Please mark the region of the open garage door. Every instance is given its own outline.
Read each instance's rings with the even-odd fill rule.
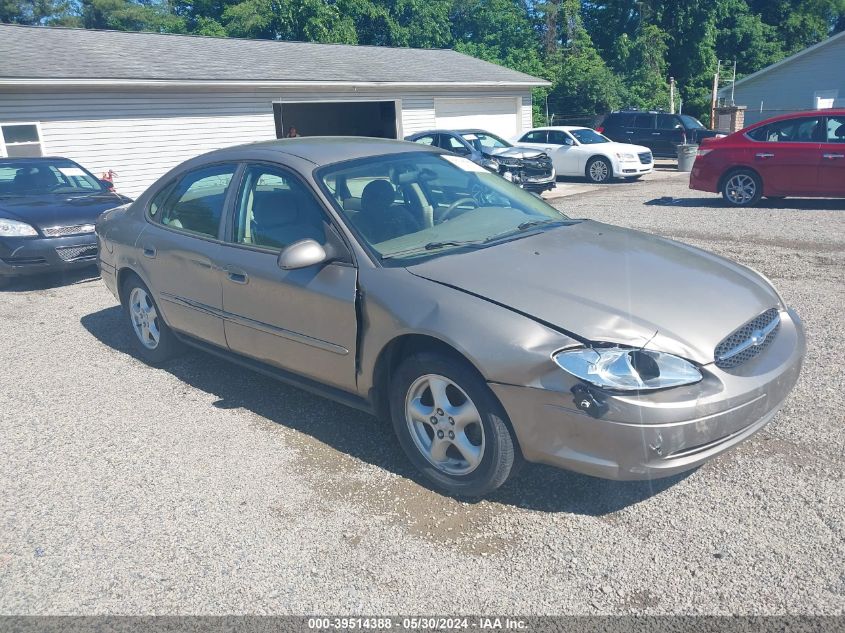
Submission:
[[[396,101],[385,101],[359,102],[318,102],[274,103],[277,139],[285,137],[293,126],[301,136],[358,136],[397,139],[396,108]]]
[[[491,97],[483,98],[448,99],[441,98],[435,99],[435,106],[436,128],[441,129],[454,129],[479,128],[496,134],[509,140],[521,131],[519,127],[520,119],[518,99],[509,97]]]

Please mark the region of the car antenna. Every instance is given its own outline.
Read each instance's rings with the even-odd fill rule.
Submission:
[[[658,334],[660,329],[656,329],[654,333],[644,344],[639,350],[639,351],[643,351],[654,339]]]

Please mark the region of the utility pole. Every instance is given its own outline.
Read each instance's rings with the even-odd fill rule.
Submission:
[[[730,105],[732,106],[736,105],[735,102],[735,91],[736,75],[737,63],[735,59],[733,67],[733,73],[731,89],[731,101]]]
[[[719,85],[720,80],[721,60],[718,60],[716,73],[714,77],[713,89],[711,101],[711,112],[710,123],[711,129],[716,130],[715,113],[717,104]]]
[[[675,114],[675,80],[674,76],[669,78],[670,92],[670,114]]]

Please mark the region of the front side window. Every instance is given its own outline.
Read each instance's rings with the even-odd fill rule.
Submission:
[[[100,193],[106,190],[94,176],[72,161],[65,159],[23,159],[5,160],[0,159],[0,195],[19,196],[30,196],[84,194]]]
[[[462,134],[463,139],[471,145],[478,151],[484,153],[490,153],[492,150],[513,147],[510,143],[497,136],[489,133],[478,132],[476,133],[468,133]]]
[[[173,228],[215,238],[217,237],[226,197],[236,166],[231,164],[210,166],[193,171],[180,178],[169,192],[164,203],[156,209],[155,215],[159,215],[161,224]],[[152,206],[149,212],[153,215]]]
[[[754,141],[765,142],[795,143],[800,142],[821,142],[823,134],[823,130],[820,117],[801,117],[803,118],[790,119],[774,122],[755,129],[747,134]]]
[[[845,116],[840,116],[836,117],[828,117],[827,122],[827,143],[845,143]]]
[[[360,196],[355,204],[337,203],[341,214],[386,265],[401,265],[407,259],[430,257],[459,248],[482,248],[519,235],[528,230],[544,230],[568,221],[565,216],[536,197],[463,157],[415,152],[357,160],[328,166],[318,172],[318,179],[336,201],[344,197],[346,190]]]
[[[674,130],[684,128],[680,121],[675,115],[667,114],[661,114],[657,116],[657,129],[664,130]]]
[[[440,147],[457,154],[465,155],[470,154],[470,150],[457,138],[446,134],[440,134]]]
[[[584,145],[601,144],[611,142],[607,138],[591,129],[581,129],[577,130],[572,130],[571,134],[576,138],[578,142]]]
[[[680,115],[681,120],[684,122],[685,126],[689,129],[705,129],[705,127],[700,121],[693,117],[688,115]]]
[[[278,251],[300,240],[312,239],[325,244],[324,214],[317,200],[303,184],[282,170],[268,166],[254,165],[246,169],[238,197],[233,234],[234,243]]]

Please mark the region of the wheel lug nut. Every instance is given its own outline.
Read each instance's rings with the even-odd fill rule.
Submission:
[[[442,430],[438,430],[440,431],[437,431],[437,435],[439,439],[443,439],[444,435],[444,433]]]
[[[454,419],[451,417],[449,417],[449,421],[450,425],[454,425],[455,423]]]
[[[438,416],[442,416],[444,415],[444,411],[443,410],[438,408],[437,410],[437,414]]]
[[[430,422],[434,425],[438,424],[438,418],[434,416],[433,415],[430,419]]]
[[[449,433],[448,434],[450,439],[454,439],[455,437],[455,435],[453,431],[449,431]]]

